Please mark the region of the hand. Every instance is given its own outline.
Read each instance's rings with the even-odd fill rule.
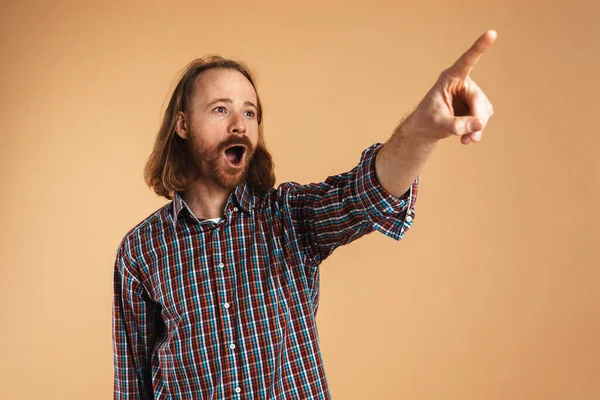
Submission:
[[[471,141],[477,142],[481,140],[483,131],[489,119],[493,114],[493,107],[484,93],[470,77],[469,74],[484,52],[490,48],[497,36],[496,31],[490,30],[485,33],[449,68],[442,72],[438,80],[404,124],[405,132],[416,135],[421,139],[434,141],[456,135],[461,137],[461,142],[466,145]]]

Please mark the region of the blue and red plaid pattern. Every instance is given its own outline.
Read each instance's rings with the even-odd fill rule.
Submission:
[[[400,199],[388,194],[376,180],[375,157],[382,145],[377,143],[364,151],[358,165],[349,172],[329,177],[324,182],[305,185],[287,182],[259,197],[243,184],[236,188],[226,203],[224,218],[217,223],[196,218],[179,195],[128,232],[117,249],[114,275],[113,332],[114,370],[114,399],[329,399],[330,395],[324,371],[315,319],[319,300],[319,264],[337,248],[376,230],[397,240],[411,227],[418,186],[418,177],[410,189]]]

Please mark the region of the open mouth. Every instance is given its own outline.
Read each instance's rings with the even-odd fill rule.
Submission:
[[[237,145],[229,147],[225,151],[225,156],[231,165],[235,167],[240,167],[242,164],[242,160],[244,155],[246,151],[246,147],[242,145]]]

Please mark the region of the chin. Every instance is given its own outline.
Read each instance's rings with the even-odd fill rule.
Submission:
[[[247,179],[248,168],[247,166],[240,170],[233,171],[229,168],[224,169],[226,170],[221,170],[219,174],[217,174],[216,181],[223,187],[229,190],[233,190],[243,182]]]

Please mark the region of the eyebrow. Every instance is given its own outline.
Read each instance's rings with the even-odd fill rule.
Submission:
[[[234,102],[231,99],[227,98],[218,98],[209,102],[206,106],[208,108],[217,103],[222,102],[230,104]],[[258,107],[253,103],[249,101],[247,101],[243,103],[246,106],[251,106],[258,110]]]

